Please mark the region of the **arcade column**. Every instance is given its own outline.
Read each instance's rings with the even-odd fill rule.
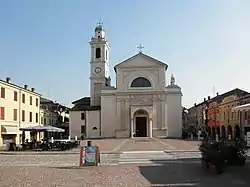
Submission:
[[[133,138],[134,131],[134,127],[133,122],[134,124],[133,120],[134,121],[132,117],[131,120],[131,125],[130,129],[131,133],[131,138]]]
[[[149,138],[152,138],[153,132],[153,122],[151,118],[149,121]]]

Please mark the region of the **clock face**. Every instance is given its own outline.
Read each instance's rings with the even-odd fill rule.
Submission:
[[[100,67],[96,67],[95,69],[95,73],[99,74],[102,70]]]

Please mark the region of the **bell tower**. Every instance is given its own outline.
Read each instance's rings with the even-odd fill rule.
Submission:
[[[105,31],[103,26],[101,22],[99,22],[97,27],[95,28],[94,35],[91,39],[90,44],[91,49],[90,70],[90,90],[91,102],[91,106],[100,106],[101,104],[101,90],[107,86],[109,86],[110,79],[109,72],[109,52],[110,48],[108,44],[107,39],[105,35]]]

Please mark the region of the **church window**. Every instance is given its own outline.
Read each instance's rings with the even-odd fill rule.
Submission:
[[[101,48],[96,48],[96,58],[100,58],[101,56]]]
[[[81,113],[81,120],[85,120],[85,113]]]
[[[106,49],[106,51],[106,59],[107,61],[107,56],[108,54]]]
[[[151,84],[149,80],[143,77],[139,77],[135,79],[134,79],[131,84],[131,87],[151,87]]]

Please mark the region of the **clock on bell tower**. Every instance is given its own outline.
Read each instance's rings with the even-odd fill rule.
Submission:
[[[101,91],[107,84],[107,82],[109,78],[109,52],[110,48],[108,44],[103,26],[101,22],[99,22],[97,27],[95,29],[95,33],[90,42],[91,50],[90,71],[90,88],[91,102],[91,106],[100,106],[101,104]]]

